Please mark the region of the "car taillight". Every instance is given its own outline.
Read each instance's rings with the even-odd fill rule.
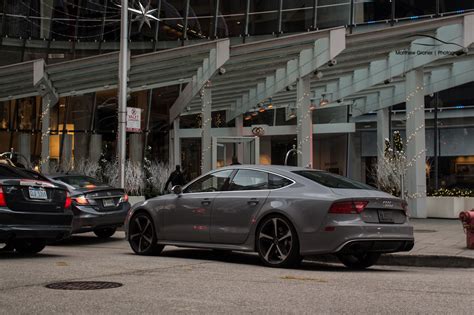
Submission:
[[[5,207],[7,206],[6,203],[4,195],[3,189],[0,185],[0,207]]]
[[[121,203],[128,202],[129,198],[128,194],[125,193],[121,198],[119,202]]]
[[[81,195],[79,196],[77,196],[71,199],[77,204],[80,205],[89,205],[89,202],[85,196]]]
[[[70,193],[66,193],[66,198],[64,206],[65,210],[66,209],[71,207],[71,198],[69,194]]]
[[[329,213],[340,214],[358,214],[362,212],[364,210],[368,203],[368,201],[344,201],[342,202],[336,202],[332,204],[330,208]]]

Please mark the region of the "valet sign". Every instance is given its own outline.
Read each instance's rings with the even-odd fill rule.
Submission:
[[[139,108],[127,107],[127,122],[126,126],[127,132],[141,132],[141,109]]]

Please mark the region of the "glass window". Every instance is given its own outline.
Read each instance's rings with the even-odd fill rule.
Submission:
[[[374,188],[372,187],[345,177],[325,172],[319,171],[315,171],[306,170],[302,171],[296,171],[292,172],[295,173],[313,181],[317,183],[330,188],[349,189],[369,189],[373,190]]]
[[[419,16],[432,14],[436,13],[436,0],[426,1],[419,1],[415,2],[410,0],[398,0],[395,2],[396,6],[395,12],[396,18],[415,17]]]
[[[184,193],[190,193],[209,192],[220,191],[224,189],[228,182],[229,178],[233,171],[234,170],[225,170],[221,171],[215,172],[204,177],[200,179],[193,183],[185,189]]]
[[[107,186],[107,185],[91,177],[85,176],[64,176],[62,177],[56,177],[55,179],[62,182],[72,186],[77,189],[78,188],[92,188],[102,186]]]
[[[257,190],[268,189],[268,173],[252,170],[239,170],[238,172],[232,181],[230,188],[230,190],[234,191],[239,190]]]
[[[276,189],[284,187],[289,185],[292,184],[292,181],[283,177],[273,174],[269,174],[268,177],[268,188],[271,189]]]

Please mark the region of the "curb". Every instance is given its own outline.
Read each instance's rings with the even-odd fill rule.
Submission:
[[[393,254],[383,254],[378,261],[377,265],[401,266],[420,267],[450,268],[474,268],[474,258],[462,256],[431,255],[415,255]],[[335,256],[329,255],[322,255],[318,256],[313,256],[305,258],[310,261],[329,263],[339,263],[339,260]]]

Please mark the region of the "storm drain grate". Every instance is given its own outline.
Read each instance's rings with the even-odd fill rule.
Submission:
[[[114,282],[90,281],[73,281],[71,282],[62,282],[52,283],[45,286],[46,288],[60,290],[92,290],[109,289],[121,287],[123,285],[122,283]]]

